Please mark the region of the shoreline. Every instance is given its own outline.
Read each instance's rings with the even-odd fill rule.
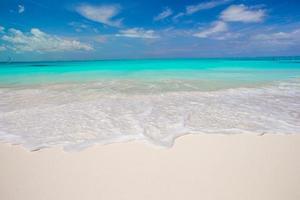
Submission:
[[[280,200],[284,199],[295,200],[300,199],[300,135],[296,134],[290,135],[268,135],[261,136],[246,134],[225,135],[221,134],[215,135],[203,134],[199,135],[188,135],[178,138],[173,147],[168,149],[156,148],[137,141],[104,145],[95,145],[79,152],[66,152],[59,148],[47,148],[39,151],[31,152],[18,145],[12,145],[0,143],[0,199],[10,200],[67,199],[144,199],[214,199],[235,200],[244,199]]]
[[[220,133],[235,134],[242,133],[265,134],[287,134],[300,133],[299,118],[300,114],[298,111],[300,94],[299,89],[299,82],[286,82],[277,86],[243,89],[231,89],[213,92],[187,92],[144,95],[122,95],[116,94],[108,95],[97,92],[91,87],[92,92],[86,93],[87,88],[78,88],[75,93],[72,88],[59,90],[57,87],[51,90],[5,91],[0,99],[2,104],[0,118],[0,139],[12,143],[21,143],[33,150],[51,146],[63,146],[70,150],[97,143],[108,143],[123,140],[140,139],[166,146],[172,146],[174,139],[179,136],[193,133],[214,134]]]

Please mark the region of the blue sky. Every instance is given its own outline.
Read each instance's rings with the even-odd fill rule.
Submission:
[[[25,0],[21,1],[7,0],[0,0],[0,61],[5,61],[9,58],[17,61],[44,60],[55,60],[145,58],[220,57],[276,56],[291,56],[300,55],[300,0],[191,0],[187,1],[177,0],[116,0],[112,1],[90,0]]]

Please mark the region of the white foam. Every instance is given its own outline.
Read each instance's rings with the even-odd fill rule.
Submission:
[[[156,145],[168,147],[172,146],[177,137],[191,133],[195,134],[202,133],[212,134],[217,133],[229,134],[238,133],[249,133],[260,134],[264,133],[283,134],[291,134],[300,133],[300,81],[292,81],[269,86],[254,88],[243,88],[204,92],[190,91],[144,93],[104,92],[101,88],[105,87],[102,83],[78,84],[33,87],[29,88],[0,88],[0,140],[12,143],[22,144],[32,150],[54,146],[62,146],[67,150],[80,150],[96,143],[106,144],[116,142],[135,140],[143,140]],[[121,85],[110,85],[110,89]]]

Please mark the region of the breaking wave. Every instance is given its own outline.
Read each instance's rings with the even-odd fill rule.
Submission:
[[[105,144],[109,143],[134,140],[142,140],[160,146],[171,147],[177,137],[187,134],[198,134],[202,133],[211,134],[216,133],[227,134],[244,133],[263,134],[267,133],[276,134],[289,134],[300,133],[300,80],[280,82],[271,85],[261,85],[256,87],[225,89],[221,89],[210,91],[199,91],[195,85],[180,83],[180,87],[167,91],[162,88],[157,89],[157,85],[148,86],[153,89],[146,92],[138,90],[135,83],[114,82],[108,83],[63,84],[26,87],[0,88],[0,140],[16,144],[21,144],[32,150],[55,146],[62,146],[66,150],[78,150],[97,143]]]

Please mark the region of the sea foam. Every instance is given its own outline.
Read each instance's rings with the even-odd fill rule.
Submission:
[[[187,90],[186,88],[169,91],[165,91],[161,88],[150,92],[127,92],[137,90],[133,83],[115,82],[106,84],[98,82],[81,84],[77,83],[69,84],[46,85],[30,87],[0,88],[0,140],[16,144],[21,144],[32,150],[48,147],[57,146],[63,147],[67,150],[78,150],[97,143],[103,144],[134,140],[141,140],[164,147],[171,147],[177,137],[187,134],[212,134],[216,133],[225,134],[245,133],[262,134],[268,133],[273,134],[293,134],[300,133],[300,80],[295,80],[268,85],[210,91]],[[131,85],[135,90],[130,89]]]

